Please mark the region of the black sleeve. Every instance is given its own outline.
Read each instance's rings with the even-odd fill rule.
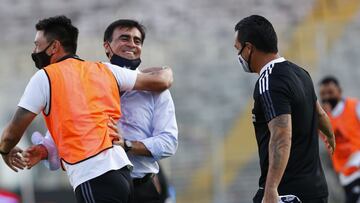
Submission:
[[[314,86],[311,76],[308,71],[307,71],[304,69],[302,69],[307,75],[309,78],[312,90],[312,95],[314,99],[315,103],[317,101],[317,97]]]
[[[268,74],[266,73],[260,77],[259,82],[259,89],[261,106],[262,106],[266,121],[269,122],[274,118],[280,115],[285,114],[291,114],[291,92],[289,87],[285,80],[284,76],[279,75],[275,74]]]

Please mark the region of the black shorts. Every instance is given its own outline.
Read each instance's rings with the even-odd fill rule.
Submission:
[[[78,186],[75,190],[75,195],[78,203],[133,203],[133,185],[131,177],[130,172],[127,167],[123,168],[118,170],[113,170],[95,178],[85,182]]]
[[[299,199],[303,202],[301,203],[326,203],[328,202],[328,198],[326,197],[320,197],[322,198],[306,199],[301,199],[301,198]],[[253,199],[253,203],[262,203],[263,195],[264,195],[264,191],[263,189],[259,189]]]

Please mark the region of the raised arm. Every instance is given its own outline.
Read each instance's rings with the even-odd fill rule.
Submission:
[[[277,189],[279,185],[288,162],[290,154],[291,142],[292,133],[291,114],[284,114],[276,117],[271,120],[268,125],[270,131],[269,154],[269,165],[264,196],[264,202],[269,203],[277,203],[278,194]]]
[[[136,90],[160,91],[163,91],[167,89],[172,85],[173,79],[173,74],[171,68],[165,67],[164,67],[159,70],[155,68],[147,69],[143,71],[144,72],[138,74],[134,88]]]
[[[0,151],[4,160],[9,167],[16,171],[12,165],[10,161],[11,156],[10,156],[9,152],[15,147],[20,140],[23,135],[23,134],[28,126],[36,116],[36,114],[32,113],[32,112],[20,107],[19,106],[12,119],[3,132],[1,139],[0,146]]]
[[[317,100],[316,109],[317,113],[319,122],[318,123],[318,128],[325,136],[330,146],[331,153],[333,153],[335,149],[335,136],[331,125],[330,120],[328,116],[321,106],[319,102]]]

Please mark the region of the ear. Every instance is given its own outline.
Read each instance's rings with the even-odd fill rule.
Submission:
[[[111,51],[110,50],[110,46],[109,42],[104,42],[103,44],[103,48],[104,46],[106,56],[110,59],[112,55]]]
[[[62,50],[62,46],[61,44],[58,40],[54,40],[52,43],[51,47],[50,45],[50,50],[49,50],[51,55],[56,53],[60,51],[61,48]]]
[[[247,42],[244,43],[245,48],[244,48],[246,53],[249,55],[250,55],[250,53],[254,51],[254,47],[251,43]]]
[[[249,42],[245,42],[245,47],[246,45],[249,49],[250,50],[254,49],[255,47]]]

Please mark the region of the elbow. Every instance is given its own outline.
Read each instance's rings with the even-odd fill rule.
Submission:
[[[166,89],[168,89],[172,86],[173,82],[173,78],[170,79],[164,84]]]
[[[159,82],[158,89],[159,91],[163,91],[170,88],[171,87],[173,82],[173,78],[171,77],[172,78],[166,77],[161,77]]]
[[[174,79],[173,76],[171,69],[169,69],[167,70],[162,72],[162,74],[160,76],[160,87],[161,91],[168,89],[171,87]]]
[[[171,156],[175,155],[176,152],[178,147],[178,142],[176,139],[176,141],[172,143],[170,147],[169,146],[168,156]]]
[[[158,87],[157,86],[158,91],[164,91],[170,88],[172,84],[172,82],[164,80],[163,80],[159,82]]]
[[[277,151],[282,151],[282,153],[286,153],[290,152],[291,146],[291,133],[290,131],[282,130],[284,131],[274,133],[270,139],[269,147],[274,150]]]
[[[172,135],[173,135],[171,140],[172,141],[168,142],[168,155],[171,156],[175,155],[176,152],[178,148],[178,137],[176,132],[176,137],[173,133]]]
[[[178,140],[176,139],[169,142],[165,143],[161,146],[162,150],[161,155],[159,157],[163,158],[167,158],[172,156],[175,155],[176,152],[178,147]]]

